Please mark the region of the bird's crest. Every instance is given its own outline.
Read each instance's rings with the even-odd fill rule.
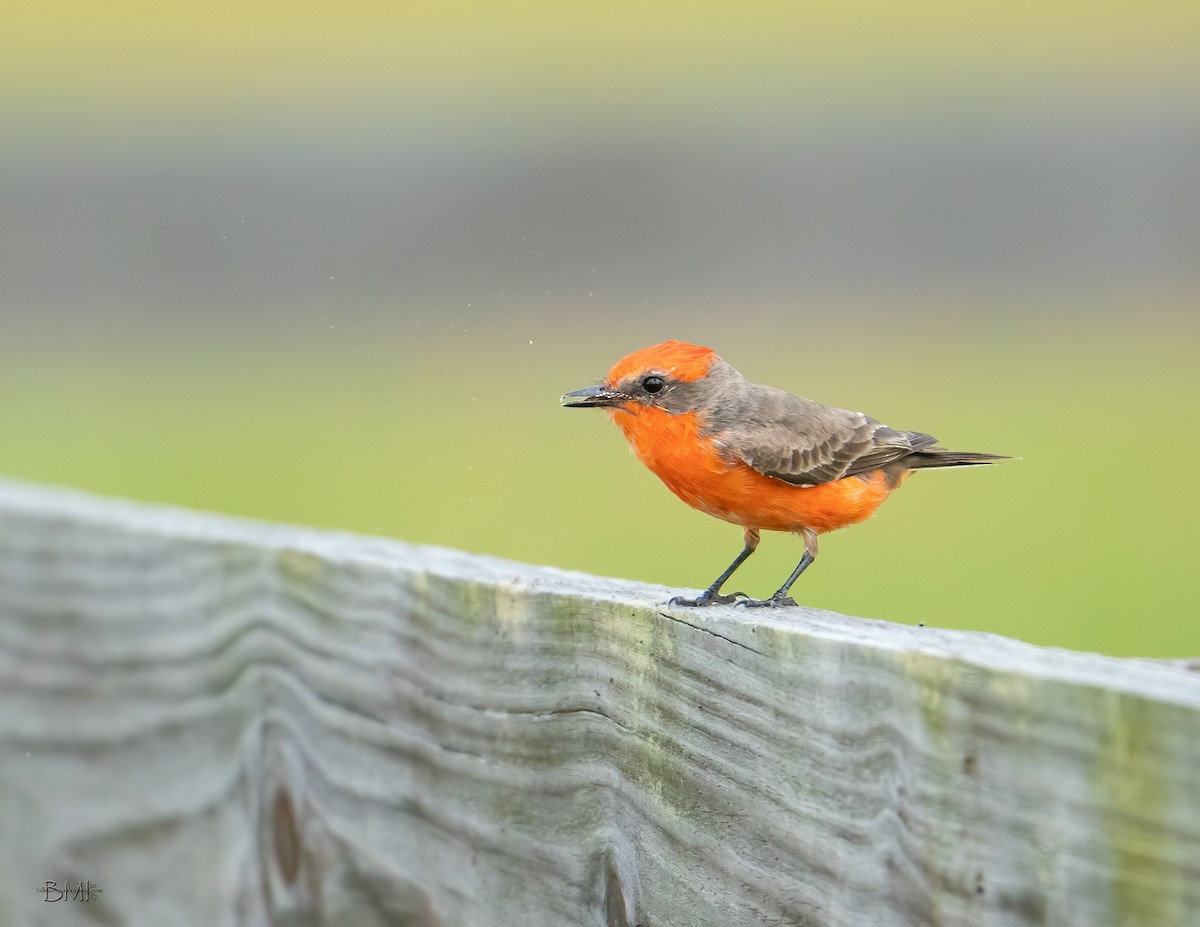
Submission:
[[[709,348],[675,340],[670,340],[659,344],[641,349],[630,354],[615,364],[608,374],[607,382],[613,387],[629,376],[653,369],[661,371],[683,382],[692,382],[706,375],[713,362],[720,358]]]

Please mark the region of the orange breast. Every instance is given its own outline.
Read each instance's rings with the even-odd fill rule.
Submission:
[[[811,487],[800,487],[760,473],[742,463],[731,464],[722,459],[710,439],[700,434],[700,425],[694,414],[672,415],[654,407],[638,406],[635,411],[614,410],[610,413],[640,459],[684,502],[713,516],[738,525],[768,530],[793,531],[807,527],[823,533],[867,519],[893,490],[880,470],[861,477],[851,477]]]

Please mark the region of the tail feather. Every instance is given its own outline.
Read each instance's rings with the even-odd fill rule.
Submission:
[[[1000,460],[1011,459],[1006,455],[972,452],[959,452],[936,448],[927,448],[903,458],[903,465],[909,469],[940,468],[985,465]]]

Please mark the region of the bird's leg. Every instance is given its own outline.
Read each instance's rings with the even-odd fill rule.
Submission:
[[[668,605],[677,606],[699,607],[717,604],[730,604],[738,601],[738,597],[745,597],[745,593],[741,592],[724,595],[720,593],[721,587],[747,558],[754,552],[759,542],[760,534],[757,529],[746,527],[744,531],[745,546],[736,558],[706,590],[693,600],[677,596],[669,600]]]
[[[813,529],[805,528],[801,531],[805,545],[805,552],[795,569],[784,583],[770,598],[762,600],[746,599],[737,603],[747,607],[768,607],[791,606],[797,605],[796,601],[788,595],[789,589],[805,569],[814,561],[818,551],[817,533]]]

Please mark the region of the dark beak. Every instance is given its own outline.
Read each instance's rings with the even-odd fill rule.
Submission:
[[[620,406],[631,399],[629,395],[601,386],[594,386],[567,393],[561,397],[562,406],[568,408],[584,408]]]

